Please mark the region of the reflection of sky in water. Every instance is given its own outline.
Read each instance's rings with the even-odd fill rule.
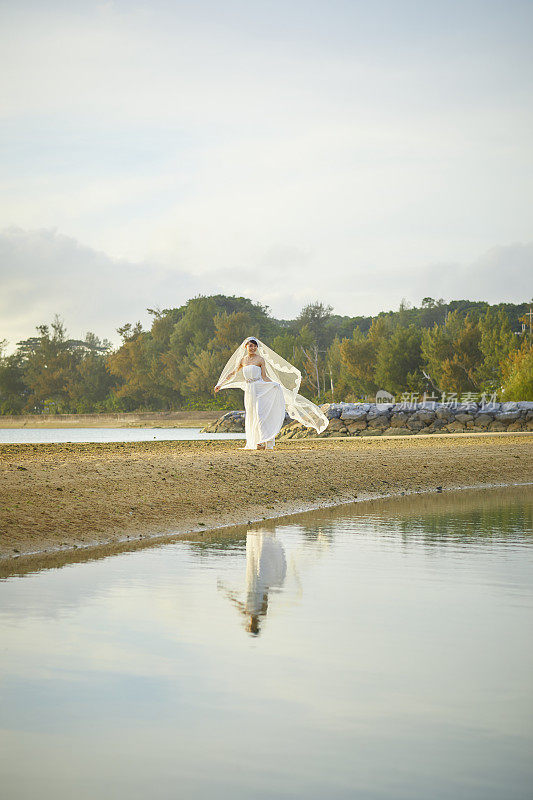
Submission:
[[[178,543],[14,578],[0,583],[2,657],[0,767],[7,798],[186,797],[257,798],[288,797],[325,798],[526,798],[531,785],[531,701],[533,692],[531,504],[515,503],[503,539],[501,507],[480,511],[453,509],[440,514],[414,513],[402,515],[396,506],[377,506],[369,517],[345,509],[282,525],[265,524],[243,536],[221,534],[204,543]],[[475,527],[467,522],[477,512]]]

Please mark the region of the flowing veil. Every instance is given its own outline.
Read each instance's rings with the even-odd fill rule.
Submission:
[[[233,388],[240,388],[244,390],[246,385],[241,369],[237,370],[239,362],[246,354],[245,346],[249,339],[254,339],[258,344],[258,354],[264,358],[267,376],[272,380],[280,384],[284,395],[286,410],[289,415],[307,427],[314,427],[319,434],[326,429],[329,421],[321,409],[309,400],[298,393],[302,377],[300,371],[256,337],[247,337],[234,352],[223,369],[217,385],[224,384],[220,389]]]

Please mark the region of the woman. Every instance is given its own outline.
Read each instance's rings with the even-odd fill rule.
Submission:
[[[246,449],[273,449],[275,437],[283,425],[285,412],[308,427],[314,427],[319,434],[328,426],[328,420],[321,410],[310,401],[298,394],[301,381],[301,372],[255,337],[248,337],[236,350],[226,364],[214,390],[216,394],[221,388],[243,388],[245,396],[245,415]]]

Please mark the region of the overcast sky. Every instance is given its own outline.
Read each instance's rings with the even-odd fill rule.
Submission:
[[[146,307],[175,307],[198,293],[242,294],[269,306],[276,317],[294,317],[304,304],[319,298],[343,314],[368,314],[397,307],[403,297],[417,305],[424,296],[516,301],[530,300],[533,257],[533,117],[531,104],[533,3],[514,0],[428,0],[410,1],[280,0],[165,0],[101,2],[4,0],[0,5],[0,105],[3,164],[0,200],[0,337],[14,342],[59,312],[74,337],[91,330],[116,341],[115,327],[127,321],[147,320]]]

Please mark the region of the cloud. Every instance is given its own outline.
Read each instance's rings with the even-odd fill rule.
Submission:
[[[5,284],[1,335],[13,340],[29,335],[34,326],[60,311],[74,334],[87,327],[109,337],[119,323],[140,318],[146,322],[145,307],[178,305],[197,292],[242,294],[271,307],[275,317],[294,317],[305,303],[321,298],[343,314],[369,314],[429,295],[518,300],[530,295],[525,267],[510,242],[531,242],[531,111],[527,102],[531,61],[527,4],[512,2],[484,13],[484,3],[428,3],[422,15],[415,4],[385,3],[386,14],[369,4],[333,0],[333,5],[270,3],[268,7],[234,0],[222,6],[207,0],[194,4],[162,0],[80,4],[52,0],[45,9],[30,0],[1,7],[3,22],[0,39],[5,67],[0,76],[4,177],[0,187],[0,217],[8,228],[1,241]]]
[[[532,264],[533,260],[533,241],[492,247],[470,263],[431,264],[417,276],[419,281],[418,296],[425,289],[435,298],[484,300],[490,303],[509,302],[529,302],[533,296]]]
[[[447,299],[477,299],[492,302],[525,302],[533,293],[530,279],[533,256],[533,242],[494,247],[470,263],[427,263],[425,267],[376,272],[333,264],[329,269],[312,270],[314,257],[311,252],[277,243],[266,246],[253,269],[247,265],[209,271],[194,275],[166,261],[138,262],[114,258],[53,230],[25,230],[14,228],[0,232],[0,277],[3,289],[0,298],[0,339],[7,338],[12,346],[20,339],[33,335],[36,325],[49,322],[56,312],[64,319],[71,336],[81,336],[90,330],[117,343],[116,327],[125,322],[140,319],[145,327],[151,323],[146,308],[179,306],[195,295],[220,293],[245,296],[270,307],[275,317],[294,318],[305,304],[319,299],[332,305],[336,313],[351,315],[368,314],[397,307],[403,297],[416,304],[425,296]]]
[[[191,276],[180,270],[165,269],[146,263],[138,263],[112,258],[53,230],[26,231],[13,228],[0,233],[0,277],[2,281],[2,292],[0,296],[0,338],[7,338],[13,344],[16,340],[33,334],[36,325],[49,322],[55,313],[60,313],[72,335],[79,336],[90,330],[116,341],[116,327],[124,322],[139,319],[147,321],[146,308],[159,304],[166,306],[176,306],[186,301],[199,288]]]

